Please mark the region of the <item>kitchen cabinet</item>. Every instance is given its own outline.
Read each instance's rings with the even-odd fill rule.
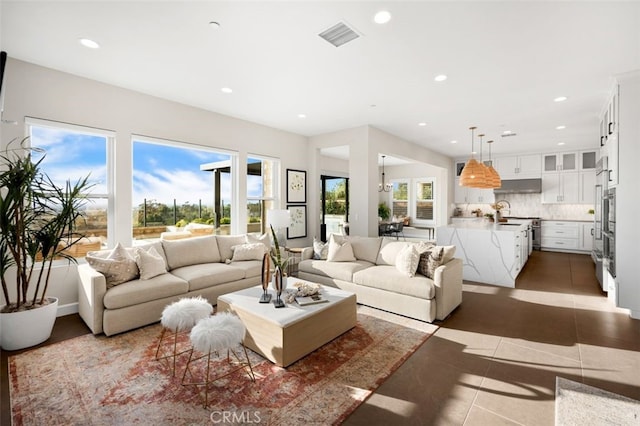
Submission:
[[[558,153],[544,154],[542,158],[542,169],[543,173],[552,173],[558,171],[574,171],[578,170],[578,152],[565,152],[563,153]]]
[[[513,156],[494,158],[495,165],[494,166],[503,180],[517,179],[540,178],[541,176],[541,154],[531,154],[529,155]]]
[[[574,204],[579,202],[580,186],[580,172],[556,172],[552,173],[545,173],[542,177],[542,204],[561,203],[570,203]]]
[[[455,179],[454,202],[457,204],[489,204],[495,202],[495,196],[492,189],[474,188],[460,186],[458,177]]]
[[[596,170],[596,165],[599,158],[599,150],[586,150],[580,152],[580,171]]]
[[[582,230],[580,222],[564,221],[542,221],[541,226],[541,249],[552,251],[580,251],[581,244],[580,243]]]
[[[595,170],[593,171],[583,171],[579,173],[580,179],[580,187],[579,198],[578,202],[582,204],[586,204],[595,205],[595,196],[596,174]]]
[[[591,252],[593,248],[595,227],[593,222],[589,222],[585,223],[581,223],[580,249],[587,252]]]
[[[619,130],[619,85],[616,84],[612,90],[612,94],[601,115],[600,134],[600,143],[608,159],[608,163],[609,187],[614,187],[618,184],[619,140],[618,136]]]

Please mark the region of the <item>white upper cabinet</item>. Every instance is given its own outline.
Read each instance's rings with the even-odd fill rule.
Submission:
[[[580,152],[580,171],[591,170],[595,170],[597,162],[599,159],[599,150],[586,150]]]
[[[565,152],[561,153],[547,154],[543,155],[542,164],[543,172],[546,173],[560,171],[578,171],[578,153],[574,152]]]
[[[531,154],[529,155],[514,156],[495,158],[494,161],[494,166],[503,180],[515,179],[541,178],[541,154]]]
[[[580,195],[580,172],[551,172],[545,173],[542,177],[542,203],[563,203],[572,204],[579,203]]]

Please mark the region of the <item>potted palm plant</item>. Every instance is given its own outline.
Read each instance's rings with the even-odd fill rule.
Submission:
[[[32,158],[32,149],[25,147],[25,138],[16,149],[11,149],[12,142],[0,156],[0,267],[2,291],[6,304],[0,308],[0,344],[4,350],[15,350],[39,344],[50,337],[57,310],[57,299],[46,296],[54,260],[62,258],[75,263],[76,259],[67,250],[83,237],[75,232],[76,222],[82,219],[84,207],[87,201],[85,195],[92,185],[88,181],[88,176],[73,184],[68,180],[63,188],[55,184],[52,179],[41,170],[42,157],[36,161]]]

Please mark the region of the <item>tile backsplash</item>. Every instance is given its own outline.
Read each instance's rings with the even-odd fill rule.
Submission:
[[[589,221],[593,220],[593,215],[588,213],[589,209],[593,209],[593,205],[587,204],[541,204],[541,194],[505,194],[496,199],[496,201],[506,200],[510,203],[511,207],[502,211],[502,216],[539,217],[543,219],[552,220],[585,220]],[[471,211],[475,210],[479,208],[485,213],[494,212],[489,204],[456,204],[455,207],[460,208],[464,216],[472,216]]]

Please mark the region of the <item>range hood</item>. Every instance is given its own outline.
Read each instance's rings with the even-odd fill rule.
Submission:
[[[505,180],[501,180],[501,188],[494,188],[494,194],[502,194],[525,193],[542,193],[542,182],[539,178],[537,179],[527,179]]]

